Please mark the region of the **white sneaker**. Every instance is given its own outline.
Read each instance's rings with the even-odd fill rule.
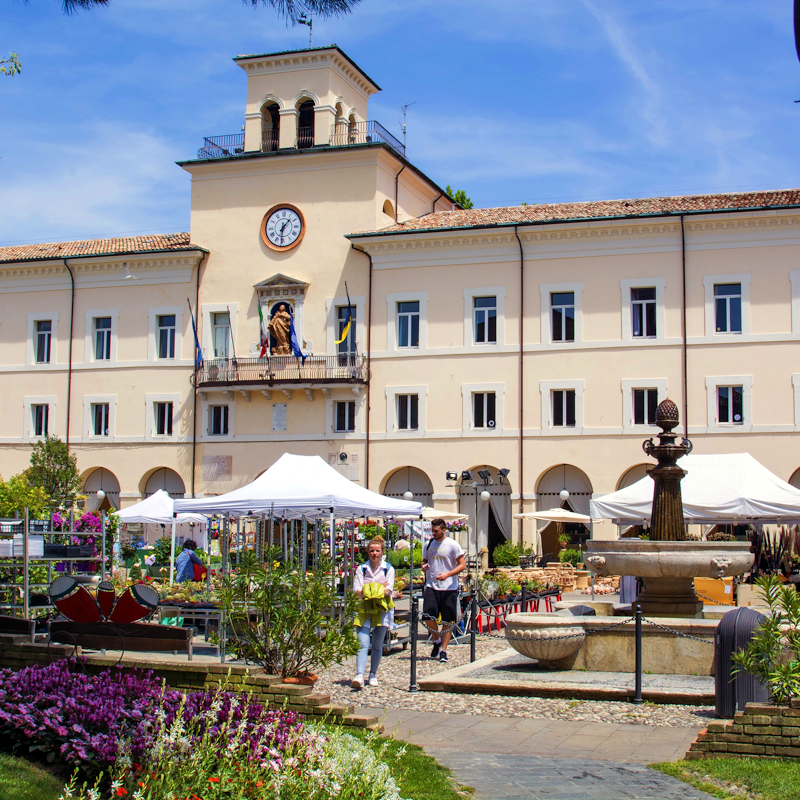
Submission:
[[[368,682],[370,687],[375,687],[379,686],[379,683],[377,678],[374,674],[370,674]]]
[[[364,682],[364,675],[357,675],[351,682],[351,688],[359,690],[363,688]]]

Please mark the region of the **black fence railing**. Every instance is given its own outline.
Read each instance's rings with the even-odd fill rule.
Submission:
[[[314,146],[314,127],[299,127],[297,132],[296,145],[298,149],[310,148]]]
[[[335,146],[343,146],[376,142],[386,143],[402,156],[405,157],[405,149],[404,145],[375,120],[354,123],[340,122],[333,125],[331,130],[330,145]]]
[[[279,132],[276,130],[271,130],[267,131],[262,131],[262,137],[261,152],[273,152],[277,150],[279,146]]]
[[[225,135],[213,137],[205,137],[203,145],[198,151],[197,155],[198,159],[209,159],[243,155],[244,151],[244,133],[237,134]]]
[[[242,385],[267,386],[285,386],[293,384],[346,385],[366,384],[368,380],[366,356],[357,354],[342,354],[334,356],[309,356],[304,360],[294,356],[281,356],[209,359],[204,361],[194,375],[194,384],[199,388]]]

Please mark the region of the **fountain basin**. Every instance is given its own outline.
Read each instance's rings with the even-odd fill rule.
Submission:
[[[642,577],[645,587],[638,600],[645,614],[664,616],[697,616],[702,612],[703,602],[695,593],[692,582],[695,577],[719,578],[740,575],[751,569],[754,557],[747,542],[648,541],[623,539],[615,541],[588,541],[585,563],[600,576],[623,575]]]
[[[509,615],[506,619],[505,633],[510,645],[522,655],[537,660],[542,666],[553,669],[570,669],[585,639],[585,633],[582,622],[585,618],[552,613],[537,613],[523,612]]]

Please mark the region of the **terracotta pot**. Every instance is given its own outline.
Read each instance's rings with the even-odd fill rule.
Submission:
[[[291,676],[284,678],[283,682],[287,684],[312,685],[318,680],[318,675],[307,673],[303,675]]]

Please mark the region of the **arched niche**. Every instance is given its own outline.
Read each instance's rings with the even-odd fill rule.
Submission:
[[[588,516],[592,491],[591,481],[583,471],[573,465],[563,464],[549,468],[540,478],[537,484],[537,511],[544,511],[554,508],[563,508]],[[573,542],[581,541],[589,535],[589,529],[582,523],[548,522],[539,529],[538,534],[541,539],[541,550],[543,554],[555,554],[563,547],[558,538],[564,534],[572,537]],[[569,493],[569,498],[565,500],[559,495],[566,489]]]
[[[106,468],[99,467],[88,470],[85,474],[83,491],[87,495],[86,506],[86,511],[106,511],[120,508],[120,487],[119,482],[115,474]],[[102,500],[96,496],[99,489],[106,493]]]
[[[425,472],[415,467],[405,466],[395,470],[386,477],[383,486],[382,495],[401,499],[408,490],[414,494],[414,501],[419,502],[424,506],[433,507],[433,484]]]
[[[498,545],[512,539],[512,505],[511,498],[512,488],[507,477],[501,479],[499,467],[482,464],[470,468],[474,481],[464,483],[459,486],[459,513],[468,515],[469,535],[468,541],[459,541],[470,553],[480,552],[481,548],[486,547],[490,555]],[[490,496],[488,501],[483,500],[480,496],[486,490]],[[482,476],[478,473],[483,471],[489,474]],[[478,485],[473,488],[473,482]]]
[[[143,490],[144,497],[148,497],[160,490],[164,490],[174,499],[179,499],[185,497],[185,485],[183,480],[179,474],[170,468],[162,467],[153,471],[146,480]]]
[[[616,489],[620,490],[632,485],[645,477],[647,473],[647,469],[652,465],[648,464],[639,464],[630,468],[623,473],[618,482]]]
[[[383,206],[383,213],[390,217],[390,218],[394,219],[394,207],[392,203],[389,199],[385,199]]]

